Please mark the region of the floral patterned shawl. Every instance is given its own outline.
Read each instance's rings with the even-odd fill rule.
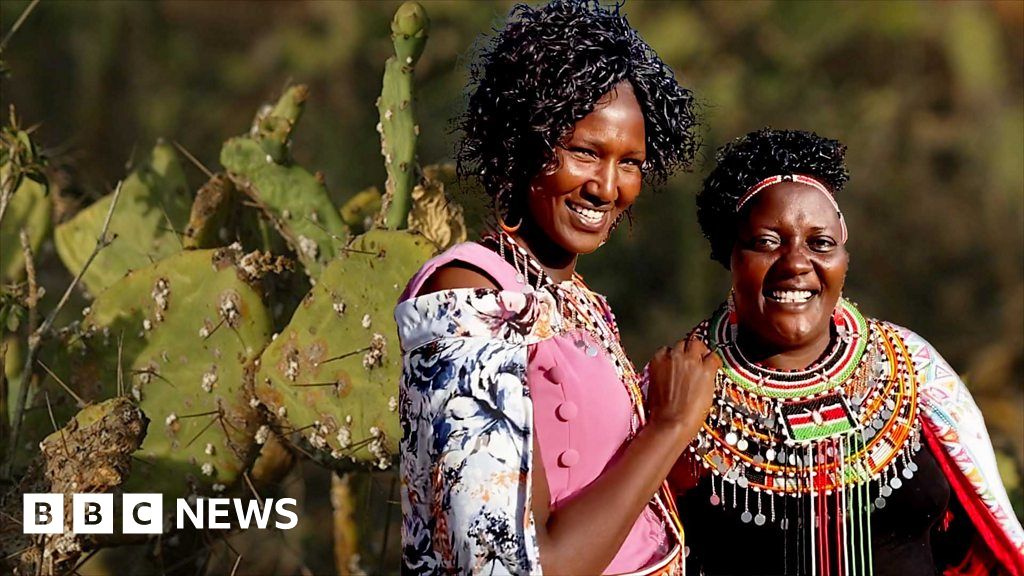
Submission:
[[[539,574],[541,570],[531,505],[532,405],[526,384],[527,346],[551,337],[559,319],[553,297],[542,291],[526,293],[485,289],[457,289],[428,294],[399,303],[395,312],[403,354],[403,366],[398,408],[404,436],[400,444],[403,560],[403,574],[470,573],[499,574]]]

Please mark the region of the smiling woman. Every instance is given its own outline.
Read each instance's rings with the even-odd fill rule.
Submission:
[[[638,197],[642,182],[642,169],[646,155],[644,116],[630,83],[622,80],[596,102],[594,110],[576,123],[571,132],[556,148],[552,164],[530,182],[525,215],[530,224],[516,230],[526,245],[553,257],[551,269],[559,280],[567,279],[565,272],[556,253],[561,252],[566,256],[591,253],[605,241],[614,227]]]
[[[928,575],[943,574],[1024,574],[1024,532],[1011,510],[980,412],[956,373],[924,339],[906,328],[865,316],[842,293],[849,261],[846,224],[835,197],[847,182],[843,144],[808,132],[764,130],[746,135],[723,148],[697,200],[700,224],[711,245],[713,258],[731,269],[733,286],[727,302],[696,330],[724,362],[717,375],[714,408],[672,475],[691,549],[689,569],[705,575],[826,574]]]
[[[395,312],[404,358],[400,397],[404,573],[682,574],[684,558],[683,533],[664,479],[708,412],[717,358],[695,338],[661,350],[652,361],[647,393],[621,345],[615,319],[604,298],[592,291],[574,270],[579,256],[599,249],[638,197],[645,178],[657,180],[691,159],[695,148],[692,97],[617,11],[589,1],[555,1],[538,9],[519,5],[472,72],[474,87],[464,119],[459,161],[463,176],[478,176],[494,203],[498,230],[476,243],[459,244],[426,264],[410,282]]]
[[[829,321],[842,292],[849,260],[842,238],[842,220],[830,192],[815,180],[806,177],[806,181],[780,181],[765,188],[743,206],[747,215],[737,225],[736,247],[731,258],[730,267],[733,273],[733,302],[740,328],[740,343],[745,349],[755,350],[783,369],[802,368],[821,356],[829,342]]]

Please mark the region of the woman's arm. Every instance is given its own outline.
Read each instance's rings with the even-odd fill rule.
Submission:
[[[619,459],[584,491],[552,511],[541,459],[535,443],[533,503],[543,570],[554,574],[599,574],[605,569],[620,549],[634,523],[668,474],[683,450],[696,434],[707,413],[714,391],[714,375],[720,362],[698,339],[680,341],[675,347],[659,350],[651,364],[651,384],[648,403],[651,415],[647,425],[633,438]]]
[[[459,262],[455,264],[449,264],[440,268],[425,281],[419,293],[421,295],[432,293],[444,290],[466,288],[482,288],[499,289],[495,281],[480,269],[473,267],[466,263]]]
[[[615,556],[636,521],[704,420],[712,398],[714,377],[720,361],[697,339],[690,339],[660,350],[651,364],[651,385],[648,404],[651,416],[647,425],[634,437],[619,459],[584,491],[552,511],[547,481],[535,435],[532,465],[532,502],[542,569],[552,574],[600,574]],[[457,265],[451,265],[440,269],[428,280],[421,293],[460,288],[495,288],[494,282],[480,271]]]

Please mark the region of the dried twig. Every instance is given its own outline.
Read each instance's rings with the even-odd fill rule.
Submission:
[[[6,376],[6,356],[8,348],[8,342],[4,341],[0,343],[0,436],[5,437],[9,434],[8,409],[8,382]]]
[[[0,53],[5,49],[7,44],[39,2],[41,0],[33,0],[24,10],[0,43]]]
[[[43,339],[50,329],[57,316],[66,304],[87,270],[99,252],[108,246],[117,236],[108,239],[107,235],[112,217],[121,194],[123,182],[119,182],[116,188],[104,222],[96,241],[95,247],[79,272],[68,286],[55,308],[47,315],[42,324],[31,332],[28,338],[28,349],[21,377],[23,383],[20,387],[11,428],[11,432],[8,445],[9,449],[0,472],[0,478],[7,479],[11,478],[15,452],[17,448],[25,406],[35,365]]]
[[[27,281],[28,285],[28,294],[26,300],[28,307],[28,329],[30,334],[35,331],[38,323],[38,304],[39,298],[35,267],[34,266],[34,256],[26,230],[23,227],[20,231],[19,236],[24,256]]]
[[[116,373],[117,395],[121,396],[125,395],[123,377],[123,340],[124,332],[123,330],[119,333],[117,355],[117,369]]]

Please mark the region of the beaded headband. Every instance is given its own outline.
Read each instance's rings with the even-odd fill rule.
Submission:
[[[822,192],[832,205],[836,211],[840,221],[842,237],[842,244],[846,242],[848,238],[847,228],[841,211],[833,195],[826,186],[816,179],[808,176],[796,174],[789,175],[777,175],[766,178],[760,181],[748,189],[746,193],[737,201],[736,210],[738,213],[746,203],[757,194],[763,190],[773,185],[783,182],[797,182],[811,187]]]

